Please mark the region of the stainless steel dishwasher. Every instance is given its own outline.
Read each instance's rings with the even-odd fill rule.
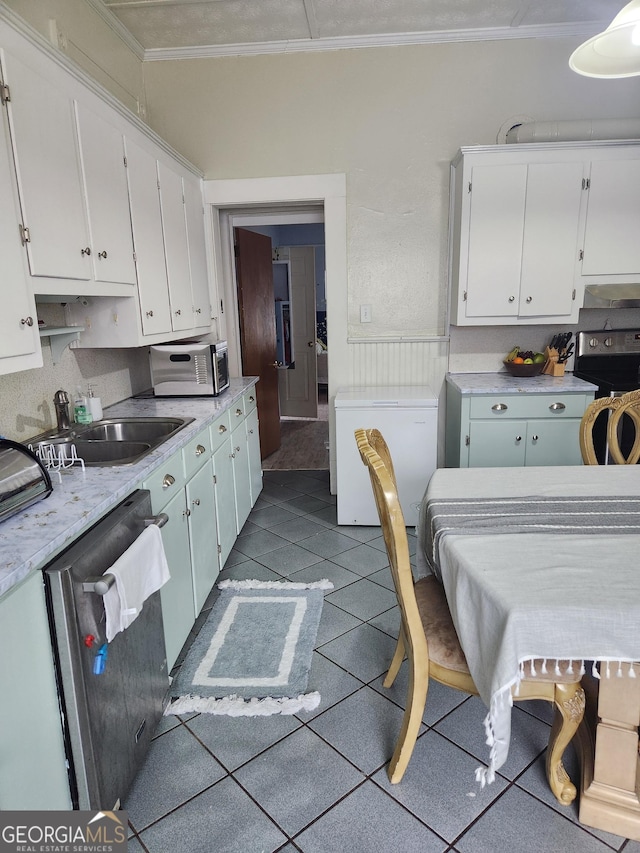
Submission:
[[[146,754],[155,729],[162,715],[169,686],[159,591],[149,597],[134,622],[107,644],[105,633],[105,614],[102,596],[113,577],[102,577],[150,523],[162,523],[167,516],[152,517],[149,491],[139,489],[114,509],[45,568],[44,573],[52,636],[72,802],[75,809],[113,810],[125,796]]]

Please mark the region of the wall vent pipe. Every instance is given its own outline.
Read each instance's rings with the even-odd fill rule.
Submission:
[[[640,139],[640,119],[602,119],[600,120],[572,120],[541,122],[534,121],[515,125],[506,133],[506,144],[524,143],[578,141]]]

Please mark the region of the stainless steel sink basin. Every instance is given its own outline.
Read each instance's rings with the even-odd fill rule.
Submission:
[[[107,418],[89,425],[75,425],[71,430],[59,431],[50,431],[34,438],[30,443],[36,453],[44,459],[49,453],[56,459],[60,454],[68,459],[73,458],[73,447],[78,458],[83,459],[86,466],[109,466],[133,464],[137,462],[154,449],[195,419],[188,418],[131,417],[133,418]]]

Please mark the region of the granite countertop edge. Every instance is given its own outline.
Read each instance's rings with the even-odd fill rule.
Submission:
[[[0,522],[0,596],[7,593],[34,571],[39,570],[57,554],[70,545],[79,535],[121,502],[168,459],[229,408],[259,380],[256,376],[231,379],[230,388],[218,397],[158,398],[130,398],[105,408],[104,417],[159,416],[192,417],[193,421],[137,463],[123,466],[75,468],[62,472],[60,477],[55,473],[51,474],[53,490],[49,497]]]

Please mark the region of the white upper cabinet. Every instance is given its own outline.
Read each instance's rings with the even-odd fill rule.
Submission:
[[[189,260],[189,246],[187,236],[182,177],[162,162],[158,162],[158,170],[166,262],[173,331],[185,331],[194,328],[194,322]]]
[[[73,100],[51,80],[17,57],[2,50],[2,66],[3,78],[10,91],[9,118],[22,212],[22,224],[28,233],[27,252],[31,275],[36,276],[87,280],[91,278],[90,247],[80,176],[79,155],[76,132]]]
[[[76,113],[89,225],[93,278],[97,281],[136,284],[136,279],[123,141],[123,134],[113,126],[83,105],[76,103]]]
[[[2,109],[0,133],[0,254],[2,269],[0,280],[0,291],[3,296],[3,309],[0,315],[0,375],[42,366],[42,357],[34,299],[30,286],[25,255],[19,235],[18,223],[20,219],[14,170],[11,155],[6,112]]]
[[[194,326],[209,326],[211,313],[208,269],[206,252],[204,211],[201,182],[194,175],[193,179],[184,177],[183,181],[190,267],[190,273],[194,319]]]
[[[461,156],[452,168],[452,190],[454,202],[451,248],[451,276],[452,288],[451,321],[459,325],[489,325],[548,322],[576,322],[580,304],[574,281],[582,199],[583,163],[561,161],[529,162],[518,152],[502,150]]]
[[[636,149],[634,158],[603,160],[591,160],[588,182],[588,197],[583,251],[581,259],[581,272],[586,284],[593,283],[621,283],[638,282],[640,278],[640,150]]]

